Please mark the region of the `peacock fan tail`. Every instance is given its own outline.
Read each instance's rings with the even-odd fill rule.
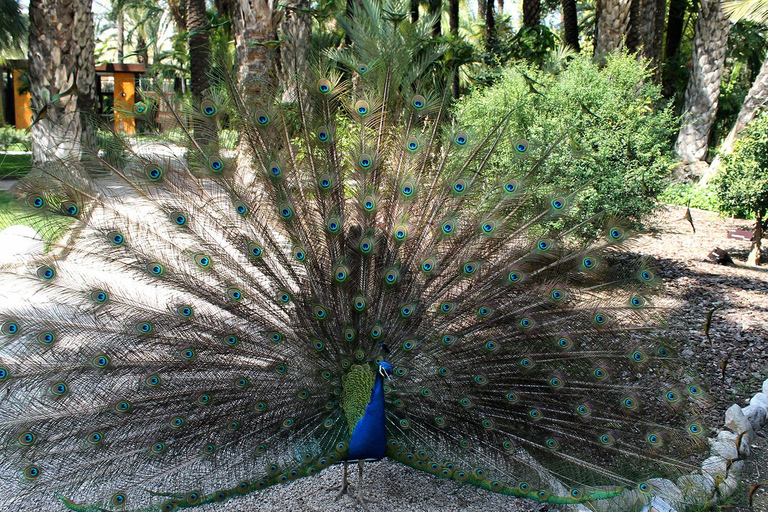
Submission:
[[[654,479],[689,472],[705,432],[697,413],[707,404],[701,387],[686,380],[662,321],[671,307],[650,264],[622,256],[631,238],[629,228],[614,219],[574,221],[575,191],[545,195],[539,170],[553,151],[571,151],[566,136],[531,145],[509,125],[510,112],[500,112],[482,135],[455,127],[448,112],[448,88],[432,87],[427,69],[441,55],[410,55],[402,22],[366,1],[355,12],[351,46],[342,51],[318,53],[311,78],[301,76],[296,103],[241,96],[237,83],[225,71],[200,105],[172,110],[186,143],[139,143],[114,135],[104,148],[85,148],[77,161],[51,160],[21,185],[21,208],[46,227],[71,217],[74,229],[38,260],[4,265],[0,290],[0,436],[2,443],[0,502],[8,509],[107,511],[169,511],[228,499],[316,473],[339,461],[387,457],[440,477],[510,495],[557,503],[576,503],[630,495],[639,503],[654,492]],[[504,171],[488,167],[498,146],[512,140],[517,154]],[[238,153],[220,146],[214,132],[227,124],[240,136]],[[602,239],[586,245],[579,233],[602,221]],[[172,107],[158,104],[137,104],[136,116]]]

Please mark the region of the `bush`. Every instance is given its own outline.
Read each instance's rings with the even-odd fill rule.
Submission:
[[[737,216],[745,217],[757,214],[764,215],[768,208],[768,115],[764,114],[754,120],[748,125],[742,138],[737,141],[731,154],[723,156],[721,168],[713,179],[712,183],[722,204],[722,210]]]
[[[7,126],[3,127],[0,127],[0,151],[31,151],[31,135],[25,130],[21,130],[11,126]]]
[[[742,216],[754,215],[756,220],[755,227],[755,236],[747,262],[755,265],[761,263],[761,242],[762,232],[761,225],[768,209],[768,115],[763,114],[748,125],[742,138],[737,141],[731,154],[724,155],[721,168],[712,181],[721,201],[723,210],[732,214]]]
[[[658,198],[660,202],[692,207],[710,211],[721,211],[722,207],[716,190],[708,182],[705,187],[695,183],[675,183],[670,185]]]
[[[576,218],[583,220],[601,212],[625,217],[637,225],[657,207],[655,198],[665,187],[674,161],[672,146],[677,120],[666,102],[662,100],[659,87],[651,84],[646,66],[627,54],[609,57],[602,68],[595,64],[583,53],[569,62],[559,74],[553,75],[520,63],[507,70],[497,85],[485,90],[476,90],[457,105],[457,119],[460,126],[466,126],[471,137],[482,138],[491,127],[489,121],[511,111],[508,135],[486,169],[488,179],[497,177],[522,179],[537,186],[540,196],[578,191]],[[514,149],[515,141],[526,138],[531,149],[522,155]],[[551,153],[543,165],[535,168],[534,163],[551,148]]]

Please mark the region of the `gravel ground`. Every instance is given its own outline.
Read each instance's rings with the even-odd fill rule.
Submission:
[[[722,424],[725,410],[733,403],[746,404],[749,397],[760,391],[761,382],[768,377],[768,267],[752,268],[744,266],[750,243],[744,241],[727,239],[728,229],[751,229],[749,222],[720,218],[712,212],[692,210],[696,234],[684,218],[685,208],[671,206],[648,223],[654,228],[639,240],[634,252],[654,258],[667,286],[667,292],[678,300],[681,307],[670,319],[670,327],[688,333],[682,356],[690,360],[696,374],[709,384],[714,405],[707,415],[708,424],[715,429]],[[546,505],[499,495],[433,477],[427,474],[387,460],[366,465],[366,495],[377,498],[377,502],[368,506],[369,510],[406,511],[488,511],[529,512],[551,510]],[[306,478],[228,503],[226,507],[206,507],[207,512],[281,511],[286,510],[309,511],[362,510],[351,496],[334,499],[338,491],[329,488],[341,480],[341,466],[335,466],[312,478]],[[750,486],[768,480],[768,436],[764,430],[757,436],[745,469],[743,486],[724,504],[733,512],[768,512],[768,492],[762,489],[755,492],[753,507],[749,507],[747,497]],[[733,266],[716,265],[707,261],[707,254],[716,247],[727,250],[737,263]],[[710,330],[711,345],[704,333],[706,313],[716,307]],[[357,484],[357,473],[350,468],[352,491]]]

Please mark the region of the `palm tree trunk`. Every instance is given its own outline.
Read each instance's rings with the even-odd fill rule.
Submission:
[[[718,105],[721,81],[724,68],[727,38],[731,24],[723,13],[720,0],[702,0],[700,12],[696,22],[692,56],[692,67],[685,95],[682,124],[675,147],[680,158],[687,164],[703,160],[707,152],[711,129],[714,123]]]
[[[580,50],[578,26],[577,7],[576,0],[562,0],[562,21],[564,29],[564,43],[579,53]]]
[[[410,7],[411,19],[412,23],[416,23],[418,21],[419,17],[419,1],[417,0],[411,0],[410,3]]]
[[[312,28],[312,19],[310,15],[299,10],[291,10],[286,12],[280,24],[282,43],[280,47],[280,60],[281,78],[283,93],[283,102],[294,102],[298,100],[298,93],[306,95],[302,98],[304,105],[308,103],[305,88],[299,88],[297,80],[308,75],[308,55],[307,48],[309,48]],[[290,5],[299,9],[310,9],[310,0],[293,0]]]
[[[29,68],[32,108],[36,115],[36,120],[31,130],[32,136],[33,166],[55,158],[79,158],[83,156],[80,145],[95,146],[95,130],[87,121],[87,116],[95,110],[96,100],[95,88],[94,29],[90,0],[31,0],[29,7],[30,20],[29,43]]]
[[[197,105],[202,101],[204,92],[210,86],[208,74],[210,67],[210,39],[208,31],[208,23],[205,0],[186,0],[186,29],[188,37],[190,64],[190,87],[194,101]],[[202,147],[216,141],[216,123],[197,121],[192,126],[194,138]]]
[[[494,12],[494,4],[493,0],[485,0],[484,6],[485,6],[484,16],[485,20],[485,40],[486,50],[489,56],[489,59],[492,58],[496,51],[497,47],[497,41]]]
[[[641,32],[642,28],[642,14],[644,9],[649,7],[645,4],[652,3],[647,0],[630,0],[630,13],[625,45],[628,50],[633,53],[638,51],[643,45],[644,41],[643,41]]]
[[[234,5],[233,20],[233,30],[236,43],[238,78],[248,98],[252,101],[257,102],[261,99],[265,99],[265,93],[271,86],[275,85],[275,75],[274,71],[275,53],[264,43],[277,40],[276,29],[280,17],[275,13],[273,0],[237,0]]]
[[[600,14],[597,22],[598,26],[598,33],[595,50],[595,57],[602,58],[609,53],[621,48],[624,39],[627,34],[629,22],[629,17],[631,5],[631,0],[598,0],[601,5]]]
[[[668,20],[667,24],[666,45],[664,51],[664,61],[667,67],[676,59],[682,41],[687,5],[687,0],[670,0]],[[670,96],[674,93],[674,74],[669,71],[664,73],[663,82],[663,88],[665,95]]]
[[[458,41],[459,21],[459,0],[449,0],[449,18],[450,32],[451,36],[454,41]],[[453,71],[451,84],[452,94],[453,98],[458,98],[460,93],[459,86],[459,71],[458,66]]]
[[[122,62],[124,55],[124,45],[125,41],[124,30],[124,15],[123,11],[122,4],[118,5],[117,20],[117,57],[118,61]]]
[[[742,131],[755,116],[760,109],[768,106],[768,56],[762,65],[759,73],[749,91],[740,110],[739,114],[735,123],[721,147],[721,153],[732,153],[734,142],[738,139]]]
[[[664,25],[666,13],[666,0],[648,0],[647,4],[642,14],[641,30],[643,45],[642,56],[647,59],[653,72],[652,79],[658,85],[661,81],[661,61],[664,32]]]
[[[539,25],[541,16],[541,0],[523,0],[523,26],[529,27]]]

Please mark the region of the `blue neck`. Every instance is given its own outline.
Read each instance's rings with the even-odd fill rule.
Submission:
[[[379,459],[384,457],[386,445],[385,402],[383,379],[381,375],[377,375],[371,395],[371,401],[366,408],[364,415],[358,422],[353,431],[346,460]]]

